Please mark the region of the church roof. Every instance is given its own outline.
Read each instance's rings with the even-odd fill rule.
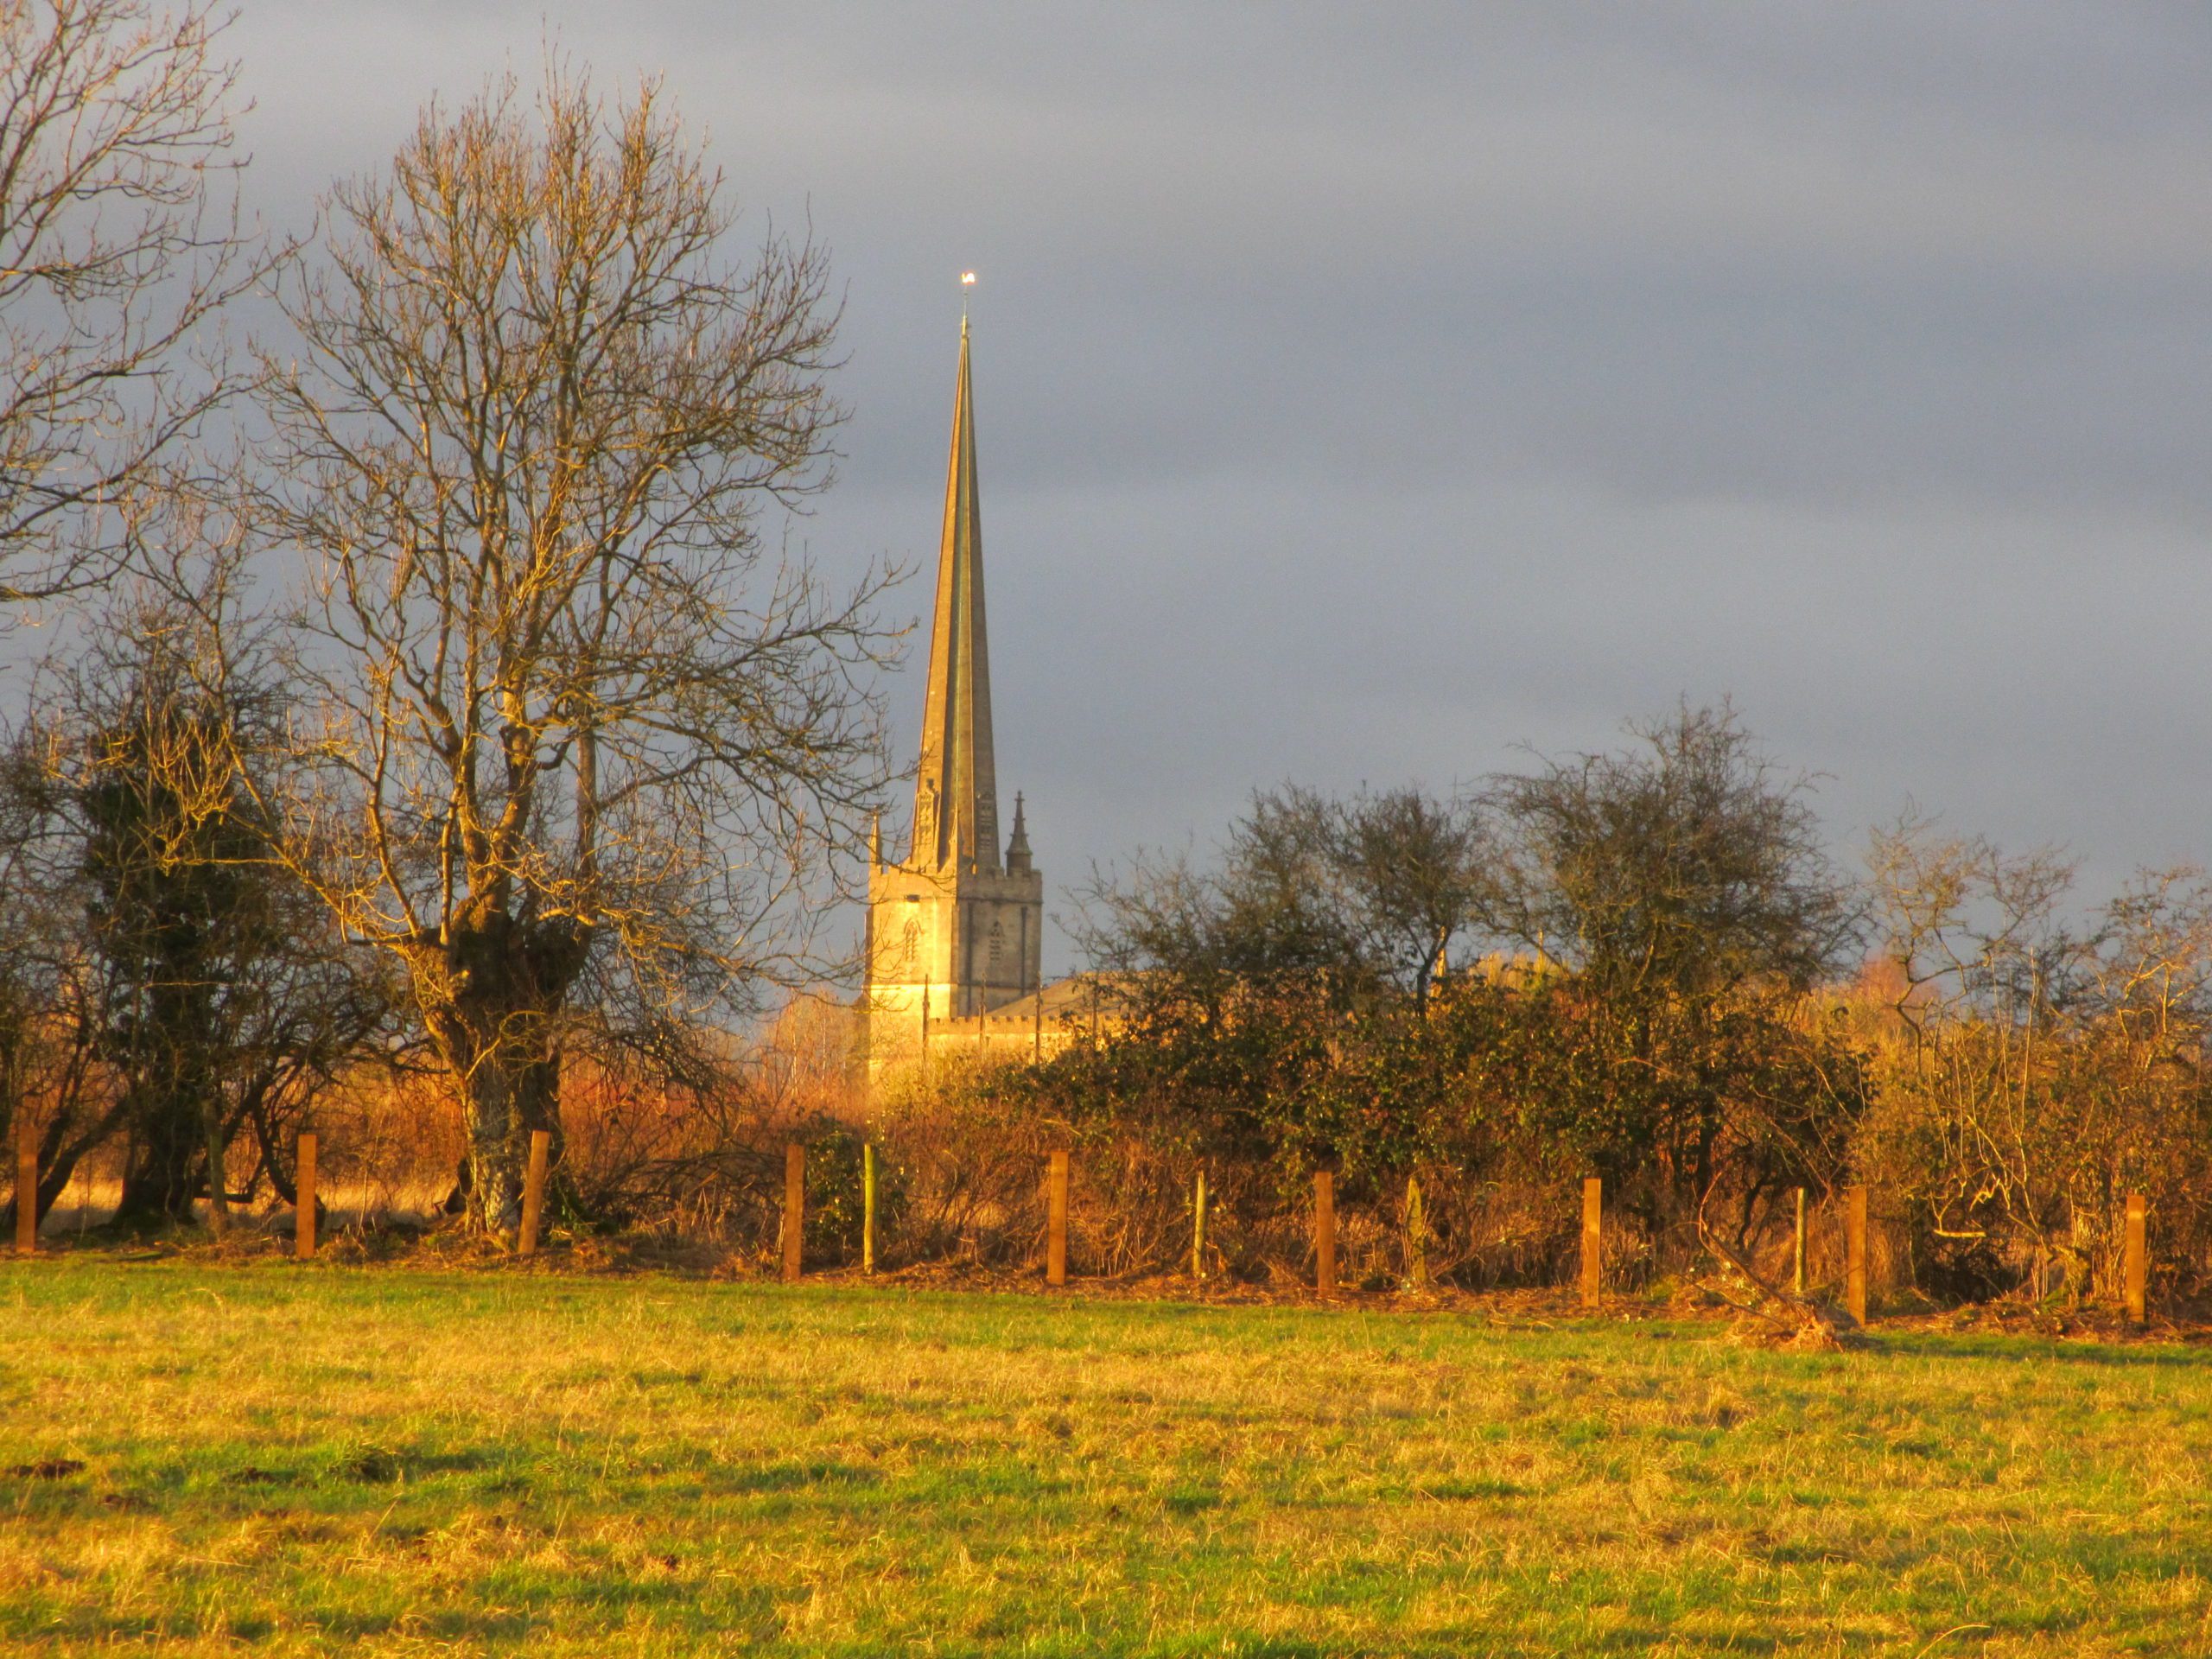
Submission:
[[[1048,1030],[1084,1024],[1095,1018],[1111,1023],[1122,1015],[1127,1005],[1127,994],[1111,974],[1079,973],[1046,985],[1042,989],[990,1009],[988,1019],[993,1022],[1020,1022],[1035,1019],[1041,1001],[1044,1024]]]
[[[944,526],[938,568],[910,862],[924,868],[998,872],[1001,867],[987,643],[980,508],[967,321],[963,319]]]

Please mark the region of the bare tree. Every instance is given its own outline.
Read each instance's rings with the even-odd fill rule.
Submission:
[[[1688,1243],[1725,1186],[1745,1234],[1759,1205],[1786,1185],[1829,1179],[1865,1096],[1853,1067],[1803,1027],[1802,997],[1852,960],[1860,932],[1863,900],[1828,858],[1806,779],[1776,766],[1726,702],[1628,726],[1635,742],[1617,753],[1573,755],[1497,781],[1494,796],[1505,851],[1491,911],[1496,931],[1534,951],[1556,982],[1555,1001],[1575,1008],[1578,1060],[1548,1105],[1631,1211]]]
[[[1,973],[44,1003],[23,1033],[56,1076],[79,1032],[90,1033],[84,1057],[111,1103],[102,1126],[126,1133],[117,1220],[143,1226],[188,1219],[203,1191],[219,1230],[226,1215],[232,1145],[250,1132],[257,1151],[245,1196],[268,1173],[283,1193],[291,1190],[281,1128],[344,1069],[386,1048],[394,1001],[369,952],[345,946],[327,912],[279,859],[257,800],[278,793],[270,768],[285,762],[283,683],[270,629],[255,624],[244,602],[248,575],[228,526],[186,501],[160,518],[165,549],[138,545],[134,564],[165,575],[111,592],[82,642],[47,664],[34,687],[37,712],[15,732],[0,778],[0,903],[20,933],[0,950]],[[81,1147],[54,1140],[52,1167],[59,1173]],[[89,1120],[80,1087],[74,1116]]]
[[[1167,970],[1160,983],[1321,976],[1355,995],[1386,984],[1425,1005],[1440,957],[1476,923],[1491,882],[1492,842],[1478,804],[1435,798],[1413,786],[1338,798],[1299,785],[1255,793],[1249,812],[1231,825],[1218,869],[1199,869],[1186,858],[1139,855],[1123,875],[1098,873],[1082,893],[1085,907],[1077,924],[1079,941],[1099,968],[1116,973]]]
[[[873,673],[896,645],[874,619],[881,573],[832,595],[804,559],[772,557],[760,515],[823,487],[837,407],[824,388],[836,320],[819,251],[773,238],[741,267],[721,257],[734,219],[721,183],[647,85],[614,110],[556,63],[531,110],[510,79],[452,114],[433,103],[384,176],[340,184],[324,203],[331,232],[322,264],[295,270],[283,291],[300,356],[266,355],[264,529],[315,569],[302,671],[321,723],[300,734],[320,786],[284,804],[293,839],[346,855],[301,868],[351,934],[396,955],[464,1114],[474,1215],[489,1230],[512,1230],[530,1132],[556,1128],[562,1046],[586,999],[702,1014],[822,971],[811,928],[824,882],[850,869],[886,772]]]
[[[1508,848],[1492,917],[1498,931],[1574,969],[1592,988],[1614,1000],[1681,995],[1707,998],[1757,979],[1806,988],[1847,962],[1859,934],[1862,909],[1857,892],[1834,869],[1807,798],[1810,780],[1781,773],[1726,703],[1718,708],[1681,708],[1671,719],[1629,727],[1637,744],[1624,753],[1576,755],[1497,782],[1495,793]]]
[[[0,619],[23,603],[67,594],[104,578],[114,567],[143,483],[238,387],[211,326],[218,312],[265,270],[262,250],[239,230],[229,99],[237,69],[214,54],[228,18],[195,0],[167,13],[142,0],[0,0]]]
[[[2126,1192],[2149,1190],[2177,1256],[2194,1261],[2212,1210],[2203,1199],[2208,1122],[2212,1122],[2212,883],[2196,868],[2143,872],[2110,904],[2075,913],[2075,861],[2049,849],[2016,855],[1910,812],[1872,836],[1870,858],[1891,1025],[1876,1034],[1884,1105],[1861,1148],[1891,1187],[1923,1211],[1935,1272],[1979,1294],[2024,1280],[2039,1294],[2116,1280]]]
[[[106,967],[91,940],[86,906],[73,879],[69,830],[50,784],[54,747],[48,733],[21,727],[0,742],[0,1116],[11,1147],[26,1114],[35,1126],[40,1174],[35,1200],[41,1217],[51,1209],[86,1154],[120,1130],[126,1110],[102,1063],[110,993]],[[0,1223],[13,1228],[13,1194],[0,1207]]]
[[[1401,787],[1332,804],[1326,833],[1332,868],[1343,894],[1341,905],[1368,959],[1389,980],[1411,992],[1416,1006],[1425,1006],[1448,947],[1474,926],[1495,889],[1497,853],[1485,814],[1476,802],[1432,798],[1418,788]]]

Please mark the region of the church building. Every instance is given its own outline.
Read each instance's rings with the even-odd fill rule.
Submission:
[[[885,859],[879,840],[871,853],[866,1007],[869,1075],[877,1081],[903,1065],[927,1064],[932,1053],[1027,1055],[1058,1046],[1063,1028],[1049,1017],[1041,979],[1044,881],[1031,856],[1021,798],[1016,795],[1012,828],[1001,848],[992,720],[982,533],[968,323],[963,316],[911,840],[904,859]]]

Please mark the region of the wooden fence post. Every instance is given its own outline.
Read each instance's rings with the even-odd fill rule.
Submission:
[[[1194,1281],[1202,1281],[1205,1276],[1205,1254],[1207,1196],[1205,1169],[1200,1168],[1197,1173],[1194,1197],[1194,1225],[1192,1264],[1192,1275]]]
[[[2146,1198],[2143,1193],[2131,1193],[2126,1198],[2125,1245],[2125,1287],[2127,1317],[2132,1325],[2141,1325],[2146,1321],[2146,1289],[2147,1272],[2146,1252]]]
[[[1807,1287],[1807,1194],[1804,1186],[1795,1188],[1795,1215],[1793,1288],[1796,1294],[1804,1296]]]
[[[872,1275],[875,1268],[875,1245],[877,1180],[874,1149],[871,1141],[863,1144],[863,1272]]]
[[[209,1233],[219,1243],[227,1234],[229,1219],[226,1188],[226,1150],[219,1115],[213,1111],[203,1112],[203,1141],[207,1166],[208,1201],[207,1214]]]
[[[1405,1211],[1405,1226],[1408,1278],[1409,1284],[1415,1289],[1426,1289],[1428,1281],[1426,1252],[1426,1221],[1422,1198],[1416,1177],[1408,1177]]]
[[[1047,1191],[1047,1285],[1055,1288],[1066,1283],[1068,1213],[1070,1175],[1070,1154],[1065,1149],[1056,1149],[1049,1154]]]
[[[1314,1174],[1314,1239],[1317,1292],[1324,1295],[1332,1294],[1336,1287],[1336,1222],[1333,1196],[1333,1176],[1331,1171],[1319,1170]]]
[[[38,1141],[35,1125],[28,1108],[19,1100],[16,1103],[16,1249],[18,1255],[28,1255],[35,1253],[38,1230],[37,1198],[38,1164]]]
[[[799,1143],[787,1143],[785,1160],[785,1184],[782,1236],[782,1278],[787,1282],[797,1281],[802,1274],[804,1207],[805,1148]]]
[[[300,1132],[296,1143],[296,1257],[303,1261],[313,1258],[316,1246],[316,1177],[317,1137],[313,1131]]]
[[[1863,1185],[1852,1186],[1847,1193],[1846,1220],[1846,1308],[1854,1321],[1862,1326],[1867,1322],[1867,1190]]]
[[[535,1254],[539,1242],[550,1138],[550,1130],[541,1129],[531,1131],[517,1254],[525,1258]]]
[[[1603,1185],[1601,1178],[1589,1177],[1584,1181],[1581,1229],[1580,1299],[1582,1306],[1594,1310],[1600,1306],[1602,1277],[1602,1198]]]

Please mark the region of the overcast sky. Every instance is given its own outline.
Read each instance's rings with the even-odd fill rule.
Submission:
[[[609,87],[661,73],[760,227],[806,224],[831,249],[847,304],[842,480],[800,531],[826,563],[934,558],[963,268],[976,268],[975,360],[1001,787],[1028,793],[1032,840],[1054,891],[1137,845],[1211,842],[1254,785],[1470,783],[1520,757],[1611,744],[1624,717],[1730,695],[1782,761],[1823,773],[1819,806],[1843,849],[1910,798],[2008,844],[2071,843],[2094,885],[2211,852],[2212,11],[2186,4],[1434,6],[628,3],[554,6],[246,1],[239,25],[257,205],[273,222],[296,225],[331,175],[378,168],[433,92],[460,99],[503,67],[535,74],[548,29]],[[890,692],[903,751],[916,741],[923,651]],[[926,573],[900,594],[903,616],[926,609]]]

